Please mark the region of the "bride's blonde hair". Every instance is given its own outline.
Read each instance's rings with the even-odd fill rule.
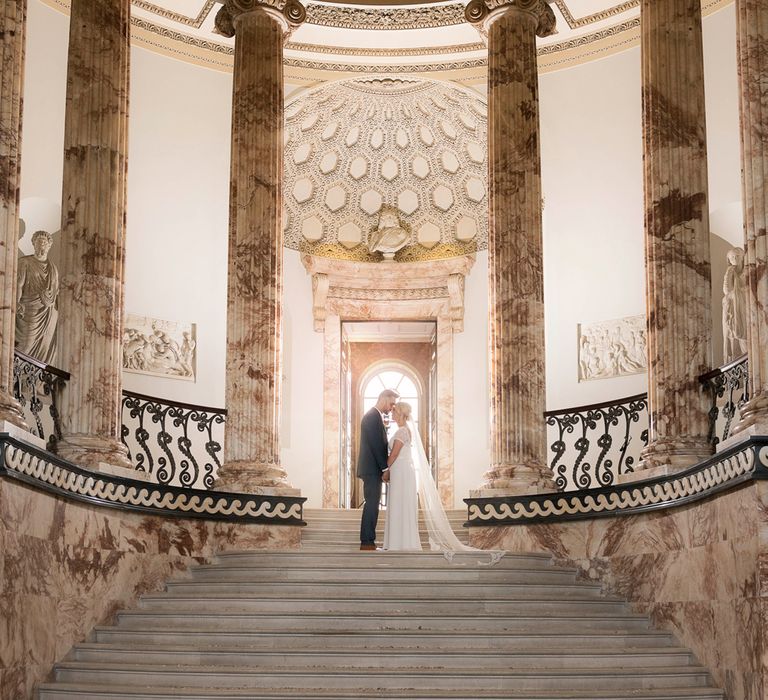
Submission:
[[[403,417],[406,421],[411,418],[412,408],[410,404],[403,401],[401,401],[395,404],[394,409],[398,411]]]

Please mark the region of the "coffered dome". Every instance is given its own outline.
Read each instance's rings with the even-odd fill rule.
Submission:
[[[395,258],[405,260],[450,257],[485,248],[487,239],[486,163],[487,153],[486,102],[471,90],[435,81],[398,77],[378,77],[335,82],[301,95],[286,106],[284,207],[286,246],[315,254],[361,260],[378,259],[378,254],[370,255],[366,243],[378,225],[380,208],[386,204],[397,209],[401,227],[410,235],[406,246]]]

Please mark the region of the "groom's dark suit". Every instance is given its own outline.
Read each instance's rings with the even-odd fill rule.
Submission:
[[[362,514],[360,534],[361,544],[366,545],[371,545],[375,544],[375,539],[382,485],[382,473],[387,467],[388,450],[387,445],[387,437],[381,413],[374,407],[366,413],[361,422],[360,445],[357,472],[357,476],[363,480],[365,501]]]

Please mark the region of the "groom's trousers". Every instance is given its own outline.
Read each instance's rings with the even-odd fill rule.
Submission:
[[[363,511],[361,521],[360,538],[361,544],[375,544],[376,529],[379,511],[379,504],[381,497],[382,486],[381,473],[363,477],[363,490],[364,500]]]

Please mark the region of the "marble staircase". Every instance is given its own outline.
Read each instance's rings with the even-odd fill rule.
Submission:
[[[188,576],[169,581],[164,592],[142,596],[135,609],[120,611],[114,625],[95,628],[89,641],[77,645],[54,670],[54,680],[39,687],[39,700],[212,700],[248,698],[252,700],[382,698],[578,700],[723,700],[703,667],[666,632],[652,629],[646,617],[634,614],[625,602],[602,592],[599,585],[578,581],[575,570],[553,565],[549,554],[506,555],[496,567],[478,566],[475,556],[459,554],[451,564],[438,553],[358,552],[359,512],[309,510],[301,551],[257,551],[221,553],[211,564],[194,568]],[[463,537],[463,511],[449,514],[458,534]]]

